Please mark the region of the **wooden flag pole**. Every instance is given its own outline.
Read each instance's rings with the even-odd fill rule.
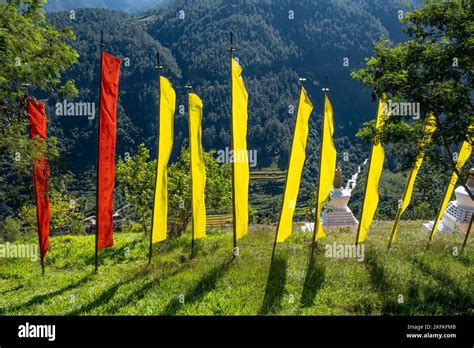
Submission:
[[[100,41],[99,45],[100,59],[99,84],[99,115],[97,123],[98,125],[97,136],[98,134],[97,149],[96,176],[96,225],[95,248],[95,273],[98,273],[98,242],[99,220],[99,210],[98,206],[99,200],[99,189],[98,185],[99,181],[99,162],[100,140],[100,122],[101,114],[100,116],[101,104],[101,97],[102,75],[102,58],[104,49],[103,34],[103,30],[101,30]]]
[[[324,135],[325,115],[325,111],[323,108],[322,121],[321,142],[320,147],[319,170],[319,175],[317,188],[316,195],[315,220],[313,230],[313,234],[311,248],[311,255],[312,255],[317,244],[316,239],[317,226],[319,225],[320,216],[319,216],[317,207],[318,207],[319,192],[320,190],[321,178],[322,156]],[[329,89],[327,86],[328,77],[326,77],[326,81],[323,90],[325,97]],[[325,109],[325,101],[323,107]]]
[[[420,153],[422,153],[423,146],[423,142],[425,135],[425,131],[427,127],[427,121],[425,121],[422,131],[422,137],[418,146],[416,155],[415,162],[412,167],[406,183],[404,191],[402,195],[401,203],[398,208],[394,223],[387,248],[387,252],[390,252],[394,236],[398,228],[398,225],[401,218],[402,212],[402,206],[406,198],[406,193],[409,186],[407,185],[410,183],[411,179],[414,174],[413,172],[416,166],[416,162]],[[424,160],[424,152],[422,158]],[[415,178],[416,180],[416,175]]]
[[[405,198],[406,191],[408,187],[408,183],[409,183],[411,179],[411,175],[413,175],[413,171],[414,167],[412,167],[409,176],[408,176],[406,185],[404,191],[402,195],[401,202],[399,204],[394,222],[390,236],[387,248],[387,252],[390,252],[393,241],[393,239],[398,228],[398,225],[401,218],[402,212],[402,206],[404,202]]]
[[[391,249],[392,244],[394,235],[395,235],[397,228],[398,230],[398,225],[401,217],[402,209],[400,206],[397,210],[397,211],[393,227],[390,235],[389,242],[387,247],[387,251],[388,253]],[[404,198],[403,196],[402,198]],[[402,203],[403,205],[403,202]]]
[[[153,199],[152,206],[151,227],[149,241],[149,247],[148,264],[150,264],[152,259],[153,243],[153,238],[154,216],[154,207],[156,196],[156,181],[158,174],[159,147],[159,143],[160,137],[159,133],[160,125],[160,115],[161,93],[161,84],[160,86],[161,71],[163,67],[160,62],[160,55],[158,51],[156,57],[157,61],[157,65],[155,67],[157,70],[158,97],[157,110],[157,131],[158,129],[157,136],[157,162],[155,178],[155,182]]]
[[[185,88],[187,89],[188,109],[188,114],[189,130],[191,131],[191,126],[190,109],[191,111],[190,104],[190,93],[192,90],[192,86],[190,83],[186,83]],[[192,218],[192,222],[191,227],[192,233],[191,254],[191,259],[194,255],[195,241],[195,226],[194,215]],[[191,196],[193,196],[192,189],[192,183],[193,179],[192,174],[192,163],[191,142],[191,133],[190,131],[189,137],[190,136],[189,140],[190,158],[190,163],[191,185]],[[193,197],[191,197],[191,205],[192,215],[194,211]]]
[[[358,240],[360,235],[361,225],[361,218],[363,217],[364,209],[365,202],[368,184],[372,161],[373,147],[375,143],[375,140],[373,140],[371,146],[370,152],[368,160],[368,165],[367,176],[366,181],[364,187],[364,197],[363,197],[361,213],[360,217],[359,224],[356,236],[355,246],[359,245],[358,244]]]
[[[470,234],[470,232],[472,228],[474,217],[474,212],[471,216],[470,222],[468,226],[468,228],[466,232],[465,238],[464,238],[460,253],[460,255],[462,254],[464,250],[467,243],[468,238]]]
[[[286,190],[288,182],[289,167],[291,162],[292,150],[293,146],[292,145],[290,152],[289,160],[288,163],[286,176],[285,183],[282,200],[282,207],[280,211],[277,228],[275,235],[273,246],[271,261],[273,262],[274,256],[276,250],[279,224],[281,219],[283,208],[283,206],[285,199]],[[305,78],[300,78],[298,79],[300,87],[298,98],[297,112],[295,120],[295,130],[296,132],[296,124],[298,116],[298,112],[299,108],[301,92],[303,88],[303,81],[305,81]],[[293,139],[292,144],[295,140],[295,133],[293,135]]]
[[[231,140],[231,152],[233,149],[233,138],[234,134],[233,129],[233,95],[232,97],[233,85],[232,81],[233,79],[232,73],[233,69],[232,67],[233,65],[234,53],[235,49],[233,46],[233,32],[230,32],[230,47],[228,50],[230,54],[230,92],[231,96],[230,111],[230,118]],[[235,200],[236,196],[235,189],[235,171],[234,167],[235,163],[232,163],[232,197],[233,219],[233,255],[235,256],[237,246],[236,223],[236,211]]]

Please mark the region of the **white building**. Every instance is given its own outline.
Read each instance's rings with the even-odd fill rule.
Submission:
[[[344,227],[354,228],[358,226],[358,221],[354,216],[348,205],[351,195],[351,191],[352,187],[348,186],[343,189],[342,180],[342,174],[340,168],[337,168],[335,174],[332,192],[331,193],[330,200],[327,204],[328,209],[324,210],[322,213],[321,220],[324,230],[330,230],[337,229]],[[354,183],[357,178],[356,176]]]
[[[438,226],[438,231],[449,234],[455,232],[464,233],[466,232],[472,215],[474,211],[474,201],[469,196],[466,190],[463,186],[459,186],[454,190],[456,200],[449,202],[440,222]],[[472,168],[467,183],[469,189],[474,195],[474,168]],[[423,230],[430,232],[433,227],[434,221],[430,221],[430,222],[423,224]]]
[[[343,188],[342,183],[342,174],[340,168],[336,169],[334,180],[329,202],[327,204],[327,209],[322,212],[321,217],[321,221],[324,231],[336,230],[343,227],[347,227],[354,230],[358,225],[358,221],[354,216],[348,205],[351,195],[351,191],[355,186],[360,169],[359,166],[358,172],[354,174],[347,184],[346,188]],[[306,223],[300,228],[304,232],[313,232],[314,228],[314,223]]]

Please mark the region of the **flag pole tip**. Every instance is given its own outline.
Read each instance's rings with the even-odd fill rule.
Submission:
[[[323,86],[322,90],[325,94],[331,90],[328,87],[328,76],[326,76],[324,87]]]
[[[230,31],[230,49],[229,47],[228,51],[233,52],[235,51],[234,44],[234,38],[233,31]]]
[[[156,62],[155,69],[162,70],[163,68],[163,64],[162,66],[160,58],[160,54],[158,51],[156,54]]]

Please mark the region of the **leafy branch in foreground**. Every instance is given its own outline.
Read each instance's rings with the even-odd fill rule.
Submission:
[[[366,67],[353,72],[352,76],[371,88],[374,96],[386,92],[391,100],[415,103],[420,106],[420,119],[413,123],[403,117],[392,117],[377,135],[386,143],[395,143],[415,150],[421,136],[423,120],[431,112],[438,118],[438,129],[432,144],[431,152],[436,152],[437,148],[443,147],[449,158],[442,161],[447,168],[460,174],[453,159],[450,147],[453,143],[457,145],[465,141],[473,142],[472,130],[468,132],[469,125],[474,121],[474,112],[471,97],[474,79],[474,62],[471,58],[474,54],[474,4],[470,1],[443,2],[427,0],[423,8],[407,13],[404,19],[406,26],[403,30],[410,36],[410,40],[395,45],[384,38],[375,47],[375,56],[366,59]],[[376,136],[372,124],[367,125],[359,132],[359,136],[368,138]],[[433,155],[433,159],[438,157]]]
[[[29,198],[29,192],[25,192],[23,183],[31,173],[33,158],[37,157],[38,152],[44,153],[50,161],[58,157],[58,142],[56,137],[49,137],[44,147],[40,146],[36,140],[30,140],[27,131],[28,122],[27,107],[25,96],[28,86],[35,90],[35,94],[46,93],[61,93],[68,95],[78,93],[73,81],[63,81],[61,77],[78,59],[78,53],[70,47],[70,42],[76,38],[69,27],[59,30],[48,24],[43,10],[44,0],[9,0],[0,2],[0,154],[0,181],[3,187],[0,203],[1,219],[6,215],[16,214],[18,210]]]

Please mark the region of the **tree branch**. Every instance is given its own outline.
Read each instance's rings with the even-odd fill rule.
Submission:
[[[453,171],[457,175],[458,179],[461,179],[461,176],[456,164],[453,159],[453,156],[445,136],[441,130],[441,124],[438,115],[433,113],[435,115],[440,133],[442,139],[443,145],[448,155],[448,159],[450,166]],[[474,196],[469,188],[466,183],[462,182],[460,184],[466,191],[470,198],[470,199],[474,201]]]
[[[442,135],[443,143],[443,145],[448,155],[449,161],[454,172],[457,175],[458,179],[461,179],[461,176],[456,164],[453,159],[453,157],[450,149],[444,136],[445,135]],[[461,186],[463,186],[466,191],[471,199],[472,200],[474,201],[474,196],[469,188],[466,183],[462,182],[461,181]]]

